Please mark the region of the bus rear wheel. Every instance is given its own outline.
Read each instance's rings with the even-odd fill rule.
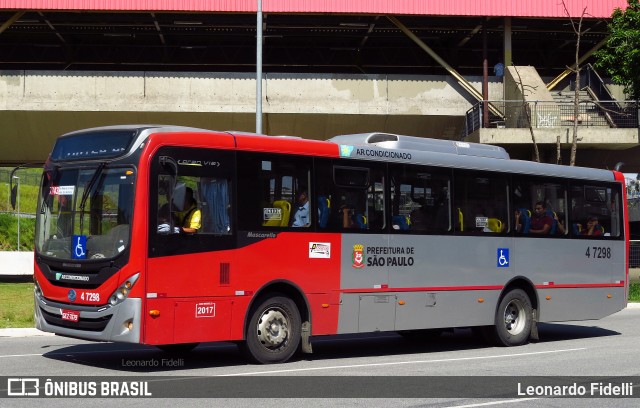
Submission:
[[[515,289],[506,293],[502,299],[496,312],[495,321],[495,327],[493,327],[493,338],[498,345],[505,346],[518,346],[526,343],[530,336],[532,325],[532,306],[528,295],[522,289]]]
[[[301,339],[301,318],[297,307],[291,299],[281,296],[273,296],[265,299],[254,308],[247,328],[245,346],[244,348],[250,359],[262,364],[282,363],[288,361],[298,349]]]

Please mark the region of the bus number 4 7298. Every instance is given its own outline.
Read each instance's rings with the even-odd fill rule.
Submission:
[[[603,259],[610,259],[611,257],[611,248],[609,247],[599,247],[596,246],[592,247],[587,247],[585,254],[586,258]]]

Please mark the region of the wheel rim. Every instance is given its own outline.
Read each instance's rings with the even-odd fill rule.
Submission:
[[[271,308],[264,311],[258,320],[257,331],[257,335],[258,339],[262,345],[270,349],[277,349],[287,342],[289,335],[289,323],[286,313],[280,309],[275,308]]]
[[[524,305],[520,300],[514,299],[507,304],[504,311],[504,321],[505,329],[512,335],[516,335],[520,334],[523,330],[525,326],[526,320],[526,315]]]

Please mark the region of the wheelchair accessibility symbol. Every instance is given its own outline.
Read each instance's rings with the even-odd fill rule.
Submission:
[[[81,235],[73,235],[73,240],[72,259],[86,259],[86,250],[87,236]]]
[[[509,248],[498,248],[497,251],[497,267],[500,268],[505,268],[509,267]]]

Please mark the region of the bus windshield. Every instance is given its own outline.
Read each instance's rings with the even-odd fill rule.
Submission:
[[[45,170],[40,194],[36,230],[36,250],[41,255],[63,259],[84,260],[94,260],[115,257],[127,248],[129,241],[131,220],[133,211],[133,198],[135,174],[133,168],[129,167],[108,168],[103,164],[90,168],[74,168],[70,169],[58,168]]]

